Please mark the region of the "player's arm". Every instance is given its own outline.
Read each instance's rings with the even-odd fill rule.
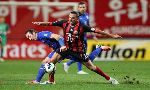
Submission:
[[[122,37],[116,34],[111,34],[103,31],[97,28],[94,28],[84,25],[83,28],[86,32],[92,32],[96,33],[110,37],[115,38],[122,38]]]
[[[64,22],[66,22],[66,20],[59,20],[61,21],[49,22],[32,22],[32,24],[43,26],[58,26],[62,27]]]
[[[52,24],[52,22],[32,22],[32,24],[44,26],[51,26]]]
[[[98,41],[98,38],[97,38],[95,33],[89,33],[93,36],[91,37],[96,41]]]
[[[59,36],[61,35],[56,34],[52,34],[50,38],[53,38],[57,40],[61,46],[66,46],[64,45],[64,41],[63,37]]]
[[[103,31],[99,29],[95,29],[95,31],[94,32],[99,34],[107,36],[113,38],[123,38],[117,34],[111,34]]]
[[[59,43],[61,47],[60,50],[61,51],[65,51],[67,49],[64,43],[64,40],[60,35],[56,34],[52,34],[51,37],[52,38],[56,39]]]
[[[93,39],[98,42],[98,38],[97,38],[95,33],[89,33],[91,34]],[[86,25],[90,26],[89,21],[90,23],[89,19],[89,15],[87,15],[88,17],[88,19],[85,25],[88,24]]]

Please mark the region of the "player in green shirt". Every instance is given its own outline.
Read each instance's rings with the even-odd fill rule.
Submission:
[[[0,50],[1,48],[0,53],[0,61],[5,61],[3,60],[4,48],[5,44],[6,46],[7,38],[7,34],[10,32],[9,27],[7,23],[5,23],[5,18],[1,16],[0,17]]]

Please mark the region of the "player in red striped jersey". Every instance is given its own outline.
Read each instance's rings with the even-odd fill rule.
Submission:
[[[105,79],[109,81],[113,84],[119,84],[118,81],[113,78],[112,78],[101,70],[98,66],[96,66],[91,62],[89,58],[86,54],[84,47],[83,40],[84,42],[84,33],[88,32],[92,32],[108,36],[114,38],[120,38],[122,37],[116,34],[111,34],[104,32],[101,30],[90,27],[86,25],[82,25],[79,21],[79,16],[77,12],[73,11],[69,13],[69,20],[64,20],[53,22],[34,22],[33,24],[41,25],[54,26],[58,26],[63,28],[64,34],[65,46],[64,46],[57,50],[53,57],[48,61],[55,64],[56,64],[60,58],[67,58],[65,57],[74,58],[77,62],[81,62],[84,65],[89,69],[104,77]]]

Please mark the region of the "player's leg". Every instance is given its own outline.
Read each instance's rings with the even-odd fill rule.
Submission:
[[[40,82],[45,73],[44,67],[44,63],[42,63],[38,71],[38,73],[36,77],[36,81],[39,82]],[[47,61],[51,58],[47,57],[43,60],[46,61]]]
[[[0,56],[0,61],[4,62],[2,61],[4,61],[3,57],[4,53],[4,47],[6,46],[6,42],[7,42],[6,36],[1,36],[1,49],[0,53],[1,51]]]
[[[92,52],[89,54],[89,57],[92,62],[93,62],[94,59],[102,52],[102,48],[100,47],[96,47],[96,49]]]
[[[3,62],[3,47],[1,42],[0,47],[0,61]]]
[[[87,72],[83,71],[82,67],[82,63],[78,62],[77,63],[78,70],[77,74],[89,74]],[[87,40],[86,35],[85,33],[84,41],[84,45],[86,52],[87,50]]]
[[[68,67],[69,66],[74,63],[76,62],[72,60],[69,60],[67,63]]]
[[[60,59],[61,56],[57,53],[55,51],[53,54],[49,55],[49,58],[51,58],[45,61],[42,62],[44,63],[52,63],[56,64]],[[48,81],[46,81],[42,83],[39,84],[55,84],[55,78],[54,80],[55,72],[54,70],[53,72],[49,74],[49,76]]]
[[[45,73],[44,66],[45,63],[49,61],[52,56],[55,52],[54,51],[52,52],[43,60],[41,65],[39,69],[35,80],[33,80],[26,83],[28,84],[39,84],[41,80]]]
[[[41,80],[45,73],[44,66],[44,64],[41,64],[40,69],[39,67],[38,73],[35,80],[30,81],[25,84],[39,84]]]
[[[45,73],[44,66],[45,63],[48,62],[55,52],[54,51],[52,52],[43,60],[40,68],[39,69],[38,74],[36,78],[36,81],[40,82],[42,78]]]
[[[91,53],[90,53],[89,57],[92,62],[93,62],[93,61],[103,50],[106,51],[110,50],[110,47],[108,46],[104,46],[96,45],[96,49]],[[82,68],[82,64],[79,62],[77,62],[78,68],[78,72],[76,73],[81,74],[88,74],[88,73],[83,71]]]
[[[104,46],[96,45],[96,49],[91,53],[90,53],[89,57],[92,62],[93,62],[93,61],[103,50],[107,51],[111,49],[110,48],[109,46]],[[78,72],[76,73],[81,74],[88,74],[88,73],[83,71],[82,68],[82,64],[79,62],[77,62],[78,68]]]
[[[49,82],[47,83],[51,84],[55,84],[55,78],[54,80],[55,71],[54,71],[50,74],[49,75],[49,81],[48,79]]]
[[[112,78],[101,70],[98,66],[95,66],[89,59],[87,62],[83,62],[83,63],[86,67],[92,71],[93,71],[98,74],[102,76],[107,80],[111,82],[113,84],[119,84],[118,81]]]
[[[82,63],[78,62],[77,61],[78,70],[77,74],[88,74],[88,73],[82,70]]]
[[[89,54],[89,57],[92,62],[93,62],[94,59],[103,51],[107,51],[111,49],[109,46],[104,46],[96,45],[96,49],[92,52]]]
[[[56,64],[58,61],[64,58],[60,58],[63,57],[63,55],[66,55],[67,53],[65,52],[63,53],[64,52],[58,49],[52,56],[48,62],[48,63],[53,63]],[[55,75],[55,71],[52,72],[52,73],[49,74],[49,80],[39,84],[55,84],[54,75]],[[63,54],[62,53],[63,53]]]
[[[104,77],[105,77],[106,80],[109,80],[110,78],[108,75],[103,72],[100,68],[96,66],[89,60],[88,62],[84,62],[83,64],[89,69],[95,72]]]
[[[55,76],[54,78],[55,72],[54,70],[53,72],[49,74],[49,76],[48,81],[46,81],[39,84],[55,84],[55,78],[54,80]]]
[[[64,70],[67,74],[68,72],[68,70],[71,64],[75,63],[76,62],[72,60],[68,60],[70,61],[63,63]]]
[[[68,62],[64,63],[63,62],[64,70],[67,74],[68,72],[68,70],[71,64],[75,63],[75,61],[73,60],[69,60]],[[79,62],[77,62],[78,70],[77,74],[88,74],[88,73],[82,70],[82,64]]]

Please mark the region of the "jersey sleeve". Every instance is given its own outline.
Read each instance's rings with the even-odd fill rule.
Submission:
[[[86,25],[84,25],[82,26],[85,32],[95,32],[96,29]]]
[[[63,23],[67,21],[65,20],[60,20],[62,21],[58,21],[52,22],[52,26],[56,26],[63,27]]]

